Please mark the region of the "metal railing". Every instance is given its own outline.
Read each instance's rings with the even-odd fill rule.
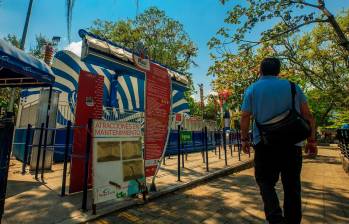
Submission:
[[[337,136],[339,140],[340,143],[339,144],[341,152],[342,155],[348,159],[349,159],[349,129],[338,129],[337,132]]]

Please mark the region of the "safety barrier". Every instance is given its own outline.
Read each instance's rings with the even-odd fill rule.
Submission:
[[[91,122],[86,126],[73,126],[71,121],[68,121],[65,129],[60,128],[61,134],[60,138],[64,138],[64,143],[60,140],[60,144],[56,144],[57,129],[53,128],[46,128],[43,122],[40,127],[33,127],[29,124],[22,139],[26,139],[24,143],[13,143],[17,145],[23,144],[23,159],[22,174],[26,174],[26,167],[33,148],[37,148],[35,172],[34,176],[36,180],[45,182],[45,156],[39,156],[48,152],[52,152],[61,156],[63,164],[62,175],[61,190],[60,194],[62,197],[66,195],[66,187],[68,171],[68,163],[71,158],[77,158],[84,161],[83,184],[82,209],[86,211],[88,180],[88,175],[90,159],[91,131]],[[205,170],[209,173],[210,163],[208,153],[211,152],[220,159],[224,159],[227,167],[228,154],[229,148],[231,159],[233,156],[233,152],[237,148],[239,161],[241,160],[241,156],[240,132],[237,130],[225,132],[221,131],[208,131],[206,127],[199,131],[187,131],[183,130],[178,125],[178,129],[171,132],[164,159],[162,164],[166,165],[166,157],[177,156],[178,176],[178,180],[181,181],[181,169],[185,168],[185,163],[189,164],[194,161],[194,157],[189,161],[188,157],[192,153],[201,153],[201,157],[195,157],[196,164],[202,158],[202,162],[205,163]],[[76,155],[72,152],[73,138],[73,132],[82,131],[88,129],[86,152],[84,155]],[[182,142],[180,136],[183,131],[188,132],[191,136],[191,141]],[[52,132],[53,136],[50,142],[44,140],[47,132]],[[33,142],[35,131],[38,141]]]
[[[83,127],[73,126],[71,121],[68,121],[64,133],[65,143],[57,145],[51,143],[49,144],[44,138],[46,132],[51,131],[55,132],[58,129],[50,128],[46,128],[44,123],[41,124],[40,128],[34,128],[29,123],[26,131],[23,156],[22,159],[22,175],[26,174],[26,166],[28,165],[29,157],[33,148],[36,147],[37,149],[35,170],[34,173],[34,178],[39,181],[39,174],[42,182],[45,182],[44,178],[45,170],[45,156],[46,152],[51,151],[62,156],[63,160],[62,181],[61,190],[60,194],[62,197],[66,195],[66,181],[68,169],[67,170],[69,158],[76,157],[85,161],[85,166],[88,166],[89,160],[89,154],[84,156],[79,156],[72,154],[72,134],[74,129],[77,130],[86,128],[88,127]],[[87,186],[87,182],[84,188],[84,195],[82,203],[82,208],[86,208]],[[33,144],[33,138],[35,131],[39,131],[39,139],[37,144]],[[87,167],[84,173],[84,179],[87,179],[88,174],[86,171]],[[12,143],[15,145],[20,145],[24,143]],[[55,151],[59,148],[63,148],[63,150]],[[39,166],[41,161],[41,167]]]
[[[348,159],[349,159],[349,129],[338,129],[337,131],[337,135],[340,143],[339,145],[341,150],[341,154]]]

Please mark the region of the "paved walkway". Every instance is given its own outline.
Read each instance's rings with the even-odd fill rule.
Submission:
[[[253,175],[253,168],[236,174],[217,179],[206,184],[185,191],[179,192],[138,207],[121,212],[114,213],[90,223],[100,224],[115,223],[121,224],[124,223],[184,223],[234,223],[238,224],[249,223],[264,223],[264,214],[262,210],[262,202],[257,189]],[[314,224],[320,223],[339,224],[349,223],[349,177],[343,170],[340,162],[338,150],[320,148],[319,155],[316,159],[310,159],[304,158],[302,175],[303,203],[303,224],[309,223]],[[282,187],[279,183],[277,187],[279,198],[283,200]]]
[[[46,224],[51,223],[66,223],[79,222],[94,217],[91,213],[90,209],[86,214],[80,210],[82,197],[81,193],[71,195],[64,197],[60,197],[62,172],[62,164],[55,164],[52,171],[45,173],[45,183],[36,181],[33,177],[33,173],[28,173],[25,175],[21,175],[21,163],[15,160],[11,160],[5,207],[5,213],[2,221],[9,224],[26,223]],[[172,156],[171,159],[166,158],[166,165],[162,165],[156,181],[158,191],[163,191],[184,184],[222,169],[226,167],[224,161],[224,154],[222,149],[221,155],[221,159],[218,158],[218,148],[216,156],[213,151],[209,152],[209,164],[210,172],[206,173],[205,163],[203,163],[201,153],[197,153],[189,154],[187,159],[181,172],[181,182],[177,182],[177,156]],[[107,211],[112,211],[123,206],[140,202],[136,199],[131,199],[125,202],[108,202],[97,206],[97,215]],[[228,167],[234,167],[251,159],[247,155],[243,154],[239,163],[238,154],[235,150],[232,158],[228,147],[227,159],[228,157]],[[88,203],[88,208],[91,208],[90,200],[91,198],[89,190]],[[67,178],[69,186],[69,172]],[[151,182],[150,178],[147,183]]]

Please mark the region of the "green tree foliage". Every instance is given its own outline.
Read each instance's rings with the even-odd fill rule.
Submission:
[[[320,23],[309,32],[298,34],[294,31],[284,35],[276,37],[269,41],[261,44],[257,50],[241,50],[236,54],[225,53],[220,55],[220,57],[214,56],[215,61],[214,65],[210,68],[209,73],[215,75],[214,87],[217,91],[221,88],[229,88],[233,93],[232,104],[232,108],[235,109],[241,104],[241,95],[245,88],[255,80],[258,76],[258,67],[262,59],[267,56],[275,56],[283,60],[282,76],[294,81],[302,86],[308,98],[309,103],[319,126],[326,126],[333,125],[333,117],[346,112],[349,105],[349,69],[347,57],[347,51],[342,46],[338,45],[337,36],[333,28],[327,25]],[[339,25],[347,30],[349,22],[349,11],[347,11],[337,18]]]
[[[8,34],[7,37],[3,38],[8,42],[12,44],[12,45],[18,48],[20,48],[20,45],[21,39],[20,39],[15,35]]]
[[[92,25],[89,30],[93,33],[102,36],[107,39],[117,43],[125,47],[132,49],[140,42],[144,44],[151,59],[176,70],[184,74],[189,74],[188,70],[191,65],[195,65],[194,58],[197,54],[197,47],[185,31],[183,25],[179,22],[168,17],[165,12],[155,7],[151,7],[140,14],[134,19],[116,21],[116,22],[97,20]]]
[[[320,0],[315,1],[307,0],[242,0],[237,2],[228,13],[228,15],[225,21],[230,27],[224,27],[219,30],[216,37],[212,38],[210,42],[210,47],[219,46],[225,43],[237,43],[242,48],[247,49],[269,41],[281,36],[287,35],[291,32],[297,31],[301,28],[309,25],[322,23],[331,27],[335,37],[334,41],[345,49],[347,54],[349,53],[349,43],[347,35],[344,32],[345,29],[341,28],[335,18],[326,7],[326,0]],[[258,40],[245,40],[246,33],[253,32],[255,27],[259,24],[274,24],[276,20],[277,25],[269,28],[261,33],[261,38]],[[220,0],[223,4],[230,0]],[[233,30],[228,29],[232,26],[237,28]]]
[[[142,13],[138,15],[135,19],[121,20],[115,22],[109,21],[95,20],[90,28],[89,27],[90,32],[103,37],[129,49],[134,49],[138,43],[142,43],[147,50],[150,58],[187,76],[189,80],[189,90],[187,91],[186,98],[189,103],[191,114],[196,115],[201,111],[196,104],[197,104],[191,96],[194,92],[194,89],[189,71],[190,66],[196,66],[194,59],[197,55],[198,49],[187,33],[185,31],[183,25],[179,22],[167,16],[165,12],[155,7],[150,7]]]
[[[265,54],[263,51],[258,51],[261,53],[254,54],[251,50],[246,52],[242,52],[239,54],[225,54],[221,60],[216,60],[213,66],[209,67],[209,74],[215,77],[213,84],[213,89],[218,93],[224,90],[228,90],[232,93],[228,101],[230,109],[234,110],[240,106],[242,101],[244,91],[250,84],[256,80],[259,68],[259,62]]]
[[[219,114],[217,113],[219,109],[219,106],[214,103],[216,102],[214,102],[216,99],[212,97],[208,97],[204,108],[204,119],[211,120],[218,120],[219,118]]]
[[[42,59],[44,59],[45,50],[45,46],[48,44],[52,44],[50,40],[45,36],[41,34],[37,35],[36,36],[36,42],[34,46],[30,48],[30,54],[31,54],[37,58]]]

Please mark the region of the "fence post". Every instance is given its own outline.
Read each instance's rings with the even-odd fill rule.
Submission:
[[[215,130],[214,132],[214,152],[216,156],[217,154],[217,134]]]
[[[205,163],[205,154],[204,153],[205,149],[204,146],[205,148],[204,137],[205,139],[204,134],[204,128],[202,128],[201,131],[201,140],[202,144],[201,151],[203,163]]]
[[[219,129],[218,137],[219,141],[218,152],[218,159],[221,159],[222,158],[221,154],[222,140],[222,134],[220,130]]]
[[[225,162],[225,166],[227,166],[227,155],[226,140],[226,131],[227,130],[223,129],[223,146],[224,152]]]
[[[240,139],[241,137],[240,132],[238,129],[237,136],[238,150],[238,158],[240,162],[241,160],[241,143]]]
[[[30,124],[28,124],[26,134],[26,138],[24,150],[24,155],[22,167],[22,175],[26,174],[25,173],[25,170],[28,159],[28,155],[29,145],[32,125]]]
[[[90,117],[88,121],[87,134],[86,149],[84,165],[84,172],[83,189],[82,208],[83,212],[87,211],[87,199],[88,181],[89,164],[90,156],[91,142],[92,134],[91,136],[92,124],[92,120]]]
[[[68,152],[70,141],[70,136],[71,126],[72,124],[70,120],[67,122],[66,135],[65,147],[64,154],[64,160],[63,175],[62,182],[61,195],[62,197],[65,196],[66,179],[67,167],[68,156]]]
[[[232,132],[229,132],[229,144],[230,142],[229,146],[230,144],[230,149],[231,157],[233,157],[233,143],[232,136]]]
[[[192,131],[192,138],[193,150],[195,153],[195,131]]]
[[[208,156],[208,139],[207,132],[207,128],[205,125],[205,144],[206,158],[206,171],[209,172]]]
[[[44,127],[44,123],[41,123],[40,131],[39,142],[39,143],[37,151],[37,157],[35,171],[35,179],[38,180],[38,177],[39,163],[41,151],[42,142]]]
[[[52,84],[49,88],[48,104],[47,107],[45,130],[44,145],[43,153],[41,175],[41,180],[44,182],[45,159],[47,147],[47,141],[49,128],[50,114],[51,107],[52,89]],[[54,139],[53,132],[51,138],[52,139]],[[53,149],[54,151],[54,148]]]
[[[248,134],[250,135],[251,143],[252,143],[250,149],[249,151],[248,149],[248,154],[250,159],[251,157],[251,149],[253,149],[253,134],[251,133],[252,134]]]
[[[180,149],[181,151],[180,147],[181,149],[180,136],[180,125],[178,125],[178,136],[177,140],[178,146],[178,154],[177,152],[178,156],[177,155],[178,159],[178,165],[177,169],[178,167],[178,173],[177,171],[178,180],[176,181],[181,181],[180,178]]]
[[[185,167],[184,162],[184,153],[185,149],[184,146],[184,142],[181,142],[181,147],[182,151],[181,149],[182,164],[182,168],[184,168]],[[182,129],[180,130],[183,130],[183,126]]]

